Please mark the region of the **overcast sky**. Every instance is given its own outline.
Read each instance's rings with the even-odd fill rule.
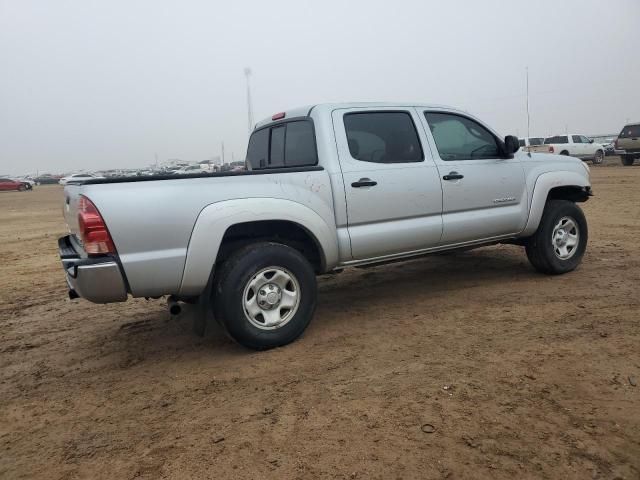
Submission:
[[[0,0],[0,174],[143,166],[173,157],[196,162],[219,154],[224,140],[227,160],[244,158],[247,139],[246,88],[242,68],[250,66],[255,121],[290,107],[330,101],[416,101],[456,105],[479,116],[503,134],[526,135],[525,67],[530,71],[531,135],[547,135],[568,130],[588,134],[618,132],[628,119],[640,119],[640,0],[466,0],[268,1],[111,0],[107,1]]]

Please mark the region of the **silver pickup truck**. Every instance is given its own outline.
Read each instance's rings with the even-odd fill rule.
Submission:
[[[58,240],[71,298],[82,297],[95,303],[120,302],[129,297],[169,297],[171,302],[196,302],[212,313],[234,340],[250,348],[263,349],[284,345],[296,339],[310,323],[316,304],[316,275],[337,272],[346,267],[383,263],[443,251],[501,243],[522,244],[533,267],[549,275],[575,270],[584,255],[588,236],[586,218],[576,203],[586,201],[591,194],[589,167],[573,157],[520,152],[517,137],[503,138],[475,117],[451,107],[413,104],[322,104],[285,111],[257,124],[250,138],[246,159],[248,171],[90,180],[65,186],[64,211],[70,234]]]

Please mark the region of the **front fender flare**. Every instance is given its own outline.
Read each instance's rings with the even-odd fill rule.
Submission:
[[[338,263],[338,246],[335,226],[331,226],[317,213],[305,205],[289,200],[269,198],[247,198],[222,201],[208,205],[198,215],[189,242],[180,290],[180,296],[195,296],[202,293],[210,277],[222,240],[228,228],[236,224],[258,221],[276,220],[293,222],[304,228],[314,237],[321,251],[327,269],[330,269]]]
[[[535,183],[532,196],[527,223],[523,231],[519,236],[524,237],[532,235],[537,229],[543,214],[549,192],[554,188],[565,186],[575,186],[583,188],[591,185],[588,178],[575,172],[567,171],[556,171],[544,173],[538,176]]]

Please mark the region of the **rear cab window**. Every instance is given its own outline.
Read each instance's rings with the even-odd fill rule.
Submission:
[[[623,128],[619,135],[619,138],[636,138],[640,137],[640,124],[636,124],[632,125],[628,125]]]
[[[314,127],[311,119],[294,119],[269,125],[253,132],[250,138],[246,158],[247,167],[253,170],[276,168],[285,168],[309,166],[317,165],[318,161]]]

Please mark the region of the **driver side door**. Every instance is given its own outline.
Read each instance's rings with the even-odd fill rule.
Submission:
[[[511,158],[505,158],[502,148],[495,134],[471,117],[447,111],[422,111],[421,117],[441,179],[443,198],[443,233],[440,245],[462,244],[519,233],[524,227],[527,219],[528,201],[523,167],[518,152]]]

